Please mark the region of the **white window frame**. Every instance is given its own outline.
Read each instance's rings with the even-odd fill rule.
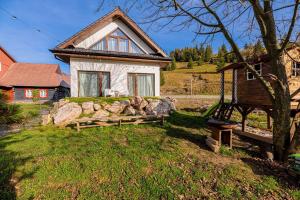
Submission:
[[[250,72],[247,68],[246,76],[247,80],[255,80],[256,79],[254,75],[253,76],[252,72]],[[262,74],[262,63],[258,63],[251,66],[255,69],[255,66],[259,65],[260,67],[260,69],[259,70],[255,70],[259,73],[260,77]],[[249,78],[250,73],[252,76],[252,78]]]
[[[0,62],[0,73],[2,70],[2,62]]]
[[[297,64],[299,65],[298,72],[300,69],[300,63],[298,62],[293,61],[292,64],[292,77],[295,77],[300,76],[300,72],[297,76],[297,66],[296,68]]]
[[[28,98],[33,98],[33,90],[31,89],[25,89],[25,97]],[[29,94],[30,94],[30,95],[29,96]]]
[[[39,96],[40,98],[47,98],[48,94],[47,94],[47,90],[46,89],[41,89],[39,90]],[[44,93],[44,94],[43,93]],[[43,95],[42,94],[43,94]]]

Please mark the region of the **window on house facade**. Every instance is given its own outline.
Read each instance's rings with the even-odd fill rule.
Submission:
[[[132,96],[154,96],[155,94],[154,78],[154,74],[128,74],[128,87],[129,95]]]
[[[42,89],[40,90],[39,91],[39,97],[42,98],[47,98],[48,94],[46,89]]]
[[[300,76],[300,63],[298,62],[293,62],[292,69],[292,76],[297,77],[295,76]]]
[[[33,96],[33,90],[31,89],[25,89],[25,97],[28,98],[32,98]]]
[[[108,72],[103,72],[85,71],[80,71],[78,72],[79,90],[79,97],[91,97],[104,96],[104,90],[106,89],[110,89],[110,73]]]
[[[98,42],[94,44],[90,47],[90,49],[95,50],[104,50],[111,51],[124,52],[131,53],[144,54],[140,47],[139,47],[126,35],[118,28],[113,32]]]
[[[0,71],[2,71],[2,63],[0,61]]]
[[[262,75],[262,63],[257,64],[253,65],[254,69],[257,71],[259,75]],[[247,69],[247,74],[246,74],[247,76],[247,80],[255,80],[256,79],[252,73],[248,70]]]

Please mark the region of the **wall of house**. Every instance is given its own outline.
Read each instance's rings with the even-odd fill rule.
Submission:
[[[287,76],[288,76],[289,80],[290,93],[293,94],[296,90],[300,88],[300,76],[293,76],[292,71],[293,63],[293,59],[292,61],[291,57],[295,60],[299,62],[300,62],[300,52],[299,54],[300,48],[295,48],[288,51],[288,55],[286,54],[285,53],[283,58],[285,63]],[[300,99],[300,92],[299,94],[295,96],[295,98]]]
[[[59,88],[44,88],[42,89],[47,89],[48,92],[48,96],[45,98],[40,98],[40,100],[44,100],[49,101],[49,100],[54,101],[58,100],[62,98],[70,96],[69,93],[69,89],[67,88],[61,87],[57,87]],[[39,89],[37,88],[19,87],[15,87],[14,90],[14,101],[31,102],[32,102],[32,99],[30,98],[26,98],[25,95],[25,88],[30,89]]]
[[[257,79],[251,80],[247,80],[247,70],[244,68],[240,68],[238,69],[237,70],[237,98],[238,98],[237,102],[239,103],[253,105],[262,105],[267,106],[271,105],[271,102],[268,96],[268,95],[267,91],[263,88],[261,84]],[[263,75],[271,72],[271,68],[266,65],[262,64],[262,73]]]
[[[243,68],[239,68],[241,69],[237,69],[237,77],[238,75],[237,83],[238,81],[237,91],[238,103],[246,104],[263,105],[270,106],[271,104],[267,91],[262,87],[261,83],[257,80],[247,80],[247,70]],[[284,63],[286,70],[287,76],[289,80],[290,93],[293,94],[296,90],[300,88],[300,76],[296,77],[292,76],[292,60],[286,53],[283,57]],[[262,75],[265,76],[272,73],[271,64],[269,63],[263,63],[262,68]],[[299,50],[300,49],[296,48],[289,51],[288,52],[291,57],[296,60],[300,62],[300,55]],[[295,97],[300,99],[300,93]]]
[[[116,20],[111,23],[95,32],[87,38],[81,41],[76,44],[75,45],[76,48],[83,48],[87,49],[94,44],[99,41],[107,35],[112,32],[116,29],[119,28],[133,41],[143,50],[148,54],[153,53],[154,53],[152,49],[141,39],[129,28],[120,20]]]
[[[91,59],[87,59],[71,58],[70,62],[71,80],[71,97],[78,97],[78,71],[82,70],[83,71],[97,71],[110,72],[111,85],[111,89],[118,91],[122,94],[128,94],[128,82],[127,84],[128,77],[128,73],[147,73],[155,75],[155,96],[160,96],[160,69],[159,65],[153,65],[142,63],[132,63],[126,62],[108,61]]]
[[[0,71],[0,78],[5,74],[8,69],[10,65],[14,63],[14,61],[0,48],[0,66],[1,64]]]

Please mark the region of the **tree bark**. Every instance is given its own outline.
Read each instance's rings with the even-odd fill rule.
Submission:
[[[275,103],[274,101],[272,116],[273,114],[273,132],[274,158],[277,160],[283,161],[287,158],[290,141],[290,96],[289,87],[287,78],[284,64],[282,63],[281,59],[271,61],[273,73],[277,78],[274,82],[273,88],[274,86]]]

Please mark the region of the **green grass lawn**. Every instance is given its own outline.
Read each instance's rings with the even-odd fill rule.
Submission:
[[[98,128],[86,129],[78,133],[71,128],[61,129],[51,126],[38,128],[24,131],[19,134],[11,135],[0,138],[0,199],[152,199],[193,199],[197,198],[226,199],[263,199],[291,197],[297,198],[300,194],[299,190],[292,189],[292,185],[286,185],[277,177],[266,174],[263,167],[251,164],[251,157],[245,152],[241,150],[224,150],[219,154],[215,154],[208,150],[204,143],[205,136],[209,133],[204,126],[203,120],[194,114],[180,112],[173,115],[163,127],[156,125],[146,125]]]
[[[40,104],[42,105],[37,104],[33,104],[27,103],[29,104],[16,104],[20,106],[20,113],[18,114],[21,118],[25,119],[29,119],[35,117],[36,117],[40,114],[41,110],[50,108],[48,104]]]

